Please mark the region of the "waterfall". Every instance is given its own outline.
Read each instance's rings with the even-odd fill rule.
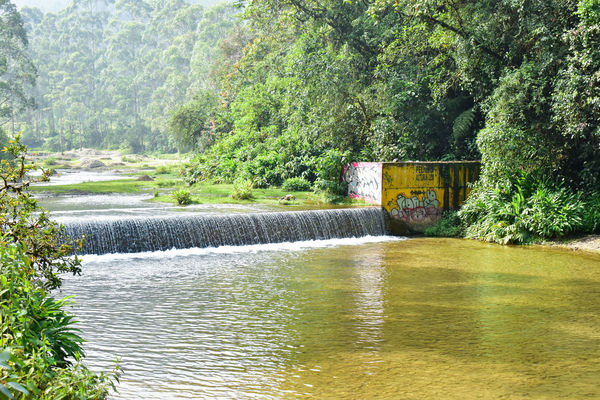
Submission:
[[[353,208],[342,209],[240,214],[182,216],[85,219],[64,223],[67,235],[73,239],[85,237],[85,244],[80,254],[129,253],[198,247],[216,247],[228,245],[245,245],[370,236],[379,236],[387,234],[386,212],[380,208]]]

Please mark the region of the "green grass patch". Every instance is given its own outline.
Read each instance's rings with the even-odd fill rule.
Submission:
[[[156,188],[157,181],[138,181],[135,179],[122,179],[118,180],[97,182],[89,182],[67,185],[41,186],[33,186],[30,188],[33,192],[44,193],[64,194],[71,193],[138,193],[147,191]]]
[[[332,204],[320,194],[310,191],[294,192],[294,200],[288,201],[280,200],[290,192],[279,188],[252,189],[252,198],[246,199],[236,199],[231,197],[235,189],[233,184],[196,184],[192,186],[186,185],[182,179],[176,179],[169,175],[158,175],[154,181],[139,181],[135,179],[123,179],[99,182],[87,182],[69,185],[41,186],[32,186],[31,191],[38,193],[69,194],[82,194],[91,193],[96,194],[123,193],[127,194],[144,193],[153,194],[149,201],[156,202],[177,204],[177,199],[170,193],[183,190],[188,191],[190,204],[263,204],[279,206],[304,207],[325,207]],[[346,198],[335,203],[347,206],[364,206],[369,204],[361,201]]]

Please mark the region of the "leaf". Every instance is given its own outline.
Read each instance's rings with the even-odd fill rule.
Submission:
[[[472,127],[475,117],[475,107],[471,107],[463,112],[454,120],[453,127],[453,134],[455,141],[459,141],[469,133]]]
[[[28,390],[20,384],[16,382],[8,382],[7,385],[20,392],[26,395],[28,395],[30,394]]]
[[[4,349],[0,355],[0,362],[5,363],[10,359],[10,354],[11,356],[10,349]]]
[[[14,400],[14,397],[10,391],[4,385],[0,385],[0,398],[3,399]]]

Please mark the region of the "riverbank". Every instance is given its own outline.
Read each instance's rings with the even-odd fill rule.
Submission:
[[[31,185],[31,191],[40,197],[124,194],[149,194],[148,202],[178,204],[175,192],[189,192],[189,204],[260,204],[280,206],[288,206],[301,209],[328,208],[335,206],[363,206],[367,204],[362,201],[337,197],[335,204],[328,198],[321,194],[310,191],[291,192],[280,188],[252,188],[250,198],[236,198],[232,196],[237,189],[231,184],[197,183],[189,186],[182,177],[181,172],[187,159],[180,155],[155,156],[141,155],[123,155],[116,151],[82,149],[61,153],[32,153],[31,160],[47,169],[55,169],[55,174],[50,178],[50,182],[39,182]]]
[[[543,243],[543,245],[547,246],[567,249],[575,251],[582,251],[594,253],[600,253],[600,235],[587,235],[582,237],[565,239],[561,241],[551,241]]]

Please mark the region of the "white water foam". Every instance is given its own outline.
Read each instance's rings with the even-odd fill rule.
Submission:
[[[78,257],[84,263],[110,263],[116,261],[139,259],[166,259],[217,254],[231,254],[248,253],[271,252],[289,252],[306,250],[310,249],[327,248],[346,246],[354,246],[375,243],[401,241],[406,240],[406,237],[390,236],[366,236],[357,238],[345,238],[274,243],[237,246],[225,246],[201,248],[173,249],[161,251],[130,253],[112,253],[100,255],[89,254]]]

